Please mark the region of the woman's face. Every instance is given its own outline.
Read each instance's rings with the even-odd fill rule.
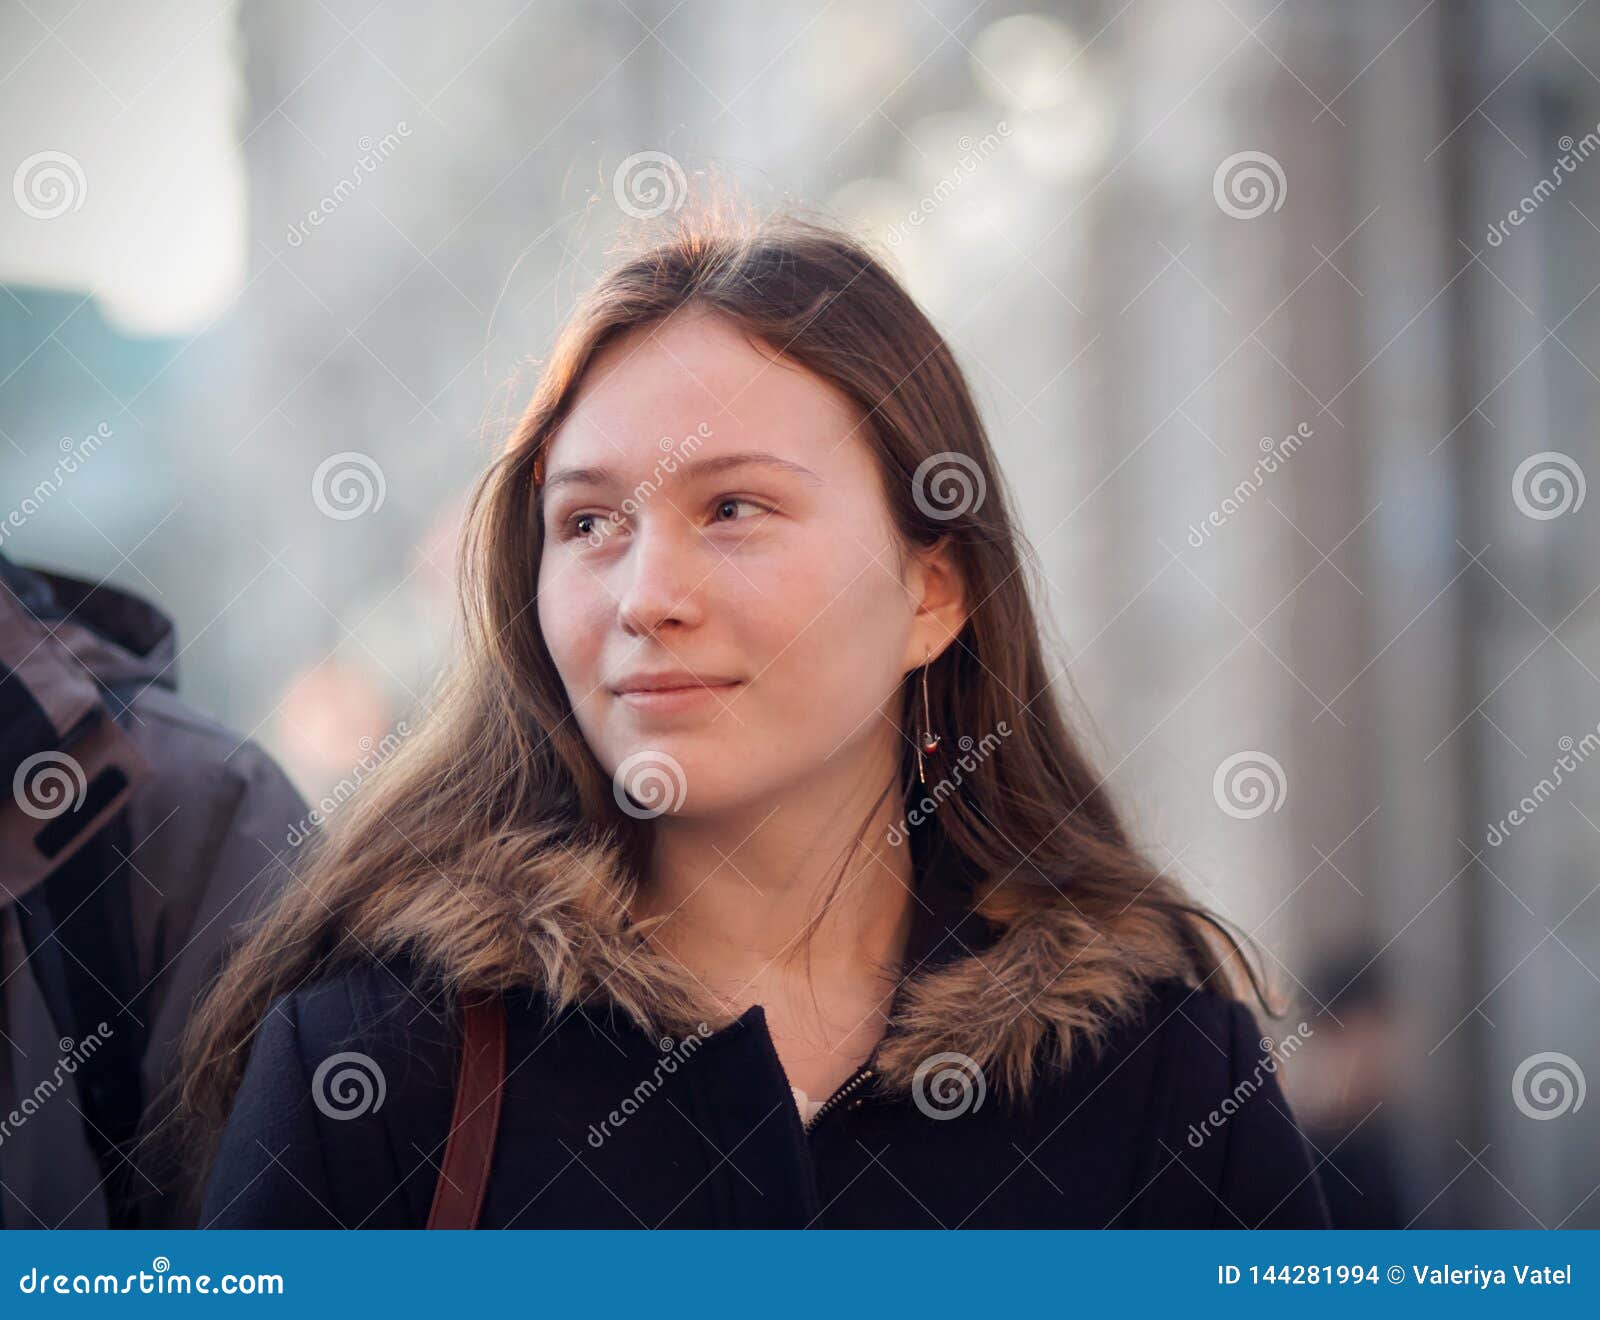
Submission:
[[[603,767],[648,813],[699,816],[778,800],[808,777],[899,761],[894,696],[905,674],[949,641],[938,615],[918,607],[943,576],[913,556],[902,578],[888,511],[860,413],[841,395],[797,364],[752,346],[728,320],[702,314],[677,317],[611,345],[594,362],[581,393],[546,453],[542,506],[544,543],[538,581],[538,619],[583,735]]]

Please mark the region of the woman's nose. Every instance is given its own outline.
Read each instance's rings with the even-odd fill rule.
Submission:
[[[657,522],[653,527],[634,533],[619,566],[624,580],[618,602],[618,620],[626,632],[643,635],[669,624],[691,625],[700,618],[700,587],[708,567],[694,555],[688,538]]]

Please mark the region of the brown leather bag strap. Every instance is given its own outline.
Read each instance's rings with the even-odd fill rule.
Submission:
[[[486,1194],[500,1117],[506,1057],[506,1025],[503,1001],[499,995],[478,995],[463,1001],[463,1040],[451,1126],[427,1225],[427,1229],[467,1229],[476,1228]]]

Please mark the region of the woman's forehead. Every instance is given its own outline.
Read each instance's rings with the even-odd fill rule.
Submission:
[[[717,318],[704,317],[636,332],[606,347],[551,443],[552,463],[585,465],[640,460],[653,463],[667,446],[688,442],[701,458],[760,448],[815,468],[860,430],[861,413],[836,389],[796,362],[750,343],[738,328]]]

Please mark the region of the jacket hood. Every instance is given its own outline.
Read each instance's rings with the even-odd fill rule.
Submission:
[[[169,617],[147,601],[122,589],[62,574],[25,567],[0,555],[0,611],[19,606],[48,628],[55,639],[101,683],[148,682],[176,691],[175,661],[177,653],[174,627]]]
[[[132,694],[150,684],[172,685],[173,635],[170,621],[143,601],[116,589],[24,568],[0,556],[0,729],[0,780],[12,788],[0,801],[0,886],[9,902],[24,896],[70,859],[127,804],[152,775],[152,766],[126,727]]]

